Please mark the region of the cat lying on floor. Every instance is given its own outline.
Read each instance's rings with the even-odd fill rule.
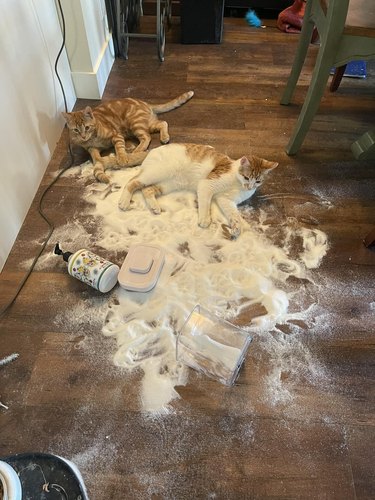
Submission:
[[[183,189],[196,192],[198,200],[198,226],[205,228],[211,224],[211,202],[213,198],[229,222],[226,231],[227,238],[237,238],[241,232],[241,217],[236,206],[252,196],[257,188],[263,181],[268,172],[277,167],[278,163],[253,156],[245,157],[235,160],[207,145],[191,144],[176,144],[162,146],[151,150],[142,164],[140,172],[125,185],[119,203],[120,210],[128,210],[134,191],[142,190],[146,203],[155,214],[160,214],[161,210],[156,198],[160,195]]]
[[[169,143],[168,123],[157,118],[158,114],[167,112],[181,106],[193,97],[194,91],[189,91],[164,104],[152,105],[137,99],[127,98],[104,102],[93,109],[88,106],[83,110],[63,114],[68,126],[71,143],[82,147],[90,153],[94,166],[94,177],[101,182],[110,183],[105,171],[109,166],[117,168],[131,166],[138,164],[144,159],[146,151],[151,141],[151,133],[159,131],[160,135],[160,141],[164,144]],[[117,160],[114,165],[110,160],[103,160],[100,151],[110,148],[114,146]],[[129,155],[126,150],[125,137],[135,137],[140,143]]]

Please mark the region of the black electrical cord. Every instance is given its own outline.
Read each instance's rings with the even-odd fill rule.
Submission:
[[[55,228],[53,222],[50,221],[43,211],[42,206],[43,201],[46,194],[57,181],[68,169],[72,167],[74,162],[73,155],[70,144],[69,145],[69,151],[70,159],[68,165],[64,167],[44,190],[41,195],[38,204],[38,211],[40,215],[45,221],[49,227],[49,231],[40,249],[34,259],[29,269],[19,285],[14,295],[8,304],[0,310],[0,318],[5,314],[14,303],[34,269],[37,262],[46,247]],[[62,22],[62,34],[63,38],[61,46],[55,61],[55,73],[59,82],[64,100],[65,111],[68,112],[65,91],[57,69],[60,56],[65,46],[65,39],[66,35],[65,26],[65,20],[60,0],[58,0],[58,4]]]

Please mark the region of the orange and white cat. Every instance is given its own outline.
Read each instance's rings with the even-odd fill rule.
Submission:
[[[251,197],[270,171],[277,167],[279,163],[270,161],[254,156],[245,157],[235,160],[207,145],[191,144],[180,144],[176,143],[163,146],[151,150],[143,162],[139,173],[126,184],[120,197],[119,204],[120,209],[124,210],[128,209],[134,192],[138,190],[142,190],[146,203],[155,214],[161,214],[161,209],[155,197],[178,190],[196,191],[198,200],[198,225],[204,228],[209,226],[211,222],[211,201],[214,200],[228,220],[229,225],[224,229],[228,238],[237,238],[241,232],[241,217],[236,205]]]
[[[90,153],[94,166],[94,175],[97,180],[108,183],[109,179],[105,172],[106,168],[112,167],[116,168],[133,166],[142,162],[146,155],[145,153],[151,141],[151,133],[160,132],[160,141],[164,144],[168,143],[170,139],[167,122],[158,119],[158,114],[168,112],[182,105],[193,97],[194,91],[189,91],[164,104],[152,105],[137,99],[129,98],[107,101],[94,108],[88,106],[83,110],[63,114],[68,126],[71,143],[82,147]],[[100,151],[115,147],[116,161],[114,162],[109,158],[103,161]],[[126,150],[125,138],[133,138],[138,140],[139,144],[130,155]]]

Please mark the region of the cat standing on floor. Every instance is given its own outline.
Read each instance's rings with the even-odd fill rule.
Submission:
[[[159,131],[161,143],[165,144],[169,142],[168,125],[166,121],[159,120],[157,114],[165,113],[179,107],[192,98],[194,91],[189,91],[164,104],[152,105],[138,99],[128,98],[104,102],[93,109],[88,106],[83,110],[63,114],[68,126],[71,143],[82,147],[90,153],[94,166],[94,177],[101,182],[109,183],[109,179],[105,172],[106,168],[112,167],[116,168],[133,166],[142,162],[146,155],[145,153],[151,141],[151,133]],[[129,138],[134,137],[139,140],[139,144],[130,155],[126,152],[125,137]],[[111,148],[115,147],[116,162],[105,160],[101,157],[100,151]]]
[[[245,157],[235,160],[207,145],[191,144],[171,144],[152,149],[142,164],[140,172],[125,185],[119,203],[120,210],[128,210],[134,191],[142,190],[146,203],[155,214],[160,214],[161,210],[156,198],[160,195],[183,189],[196,192],[198,200],[198,225],[204,228],[209,226],[211,222],[211,201],[214,200],[228,220],[229,226],[223,227],[227,237],[236,238],[241,234],[241,217],[236,206],[252,196],[257,188],[263,181],[268,172],[277,167],[278,163],[253,156]]]

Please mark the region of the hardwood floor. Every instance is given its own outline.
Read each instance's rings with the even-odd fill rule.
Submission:
[[[311,48],[293,103],[289,108],[279,104],[299,36],[279,32],[271,20],[265,29],[250,28],[243,20],[225,18],[223,43],[219,45],[184,45],[179,43],[179,19],[175,17],[167,39],[165,63],[158,62],[155,40],[131,39],[128,60],[116,59],[103,98],[135,97],[152,102],[163,102],[189,89],[196,91],[192,101],[166,115],[172,142],[205,142],[236,158],[249,152],[281,163],[251,201],[250,219],[263,225],[264,236],[281,247],[283,227],[318,229],[327,236],[329,249],[319,265],[309,271],[309,279],[291,278],[284,284],[289,296],[290,321],[276,322],[269,332],[256,332],[235,387],[229,388],[190,369],[188,384],[175,387],[181,398],[171,400],[167,414],[144,413],[140,400],[142,370],[129,371],[114,364],[116,341],[102,335],[103,311],[116,294],[103,295],[69,276],[60,260],[51,257],[57,234],[69,227],[71,246],[77,245],[74,227],[84,227],[88,234],[99,236],[82,191],[94,181],[88,177],[84,186],[74,175],[63,175],[47,194],[42,207],[57,228],[38,264],[12,307],[0,320],[0,359],[16,352],[19,358],[0,368],[0,402],[9,408],[0,407],[0,456],[32,451],[55,453],[75,462],[81,471],[91,499],[293,499],[375,499],[374,465],[375,461],[374,376],[375,251],[362,242],[375,223],[375,162],[354,160],[349,145],[374,124],[374,66],[370,64],[367,80],[344,79],[336,93],[327,91],[300,154],[289,158],[284,151],[305,94],[316,47]],[[67,132],[64,131],[0,278],[0,308],[10,300],[47,233],[48,228],[37,212],[40,195],[59,170],[69,162]],[[246,328],[258,313],[251,306],[232,320]],[[289,253],[298,258],[301,243],[291,234]],[[106,252],[107,258],[121,262],[124,252]],[[88,159],[84,153],[75,151],[75,166]],[[94,101],[79,100],[76,109]],[[90,247],[99,254],[105,252],[99,245]],[[300,313],[310,308],[308,319]],[[155,135],[151,147],[159,145]]]

